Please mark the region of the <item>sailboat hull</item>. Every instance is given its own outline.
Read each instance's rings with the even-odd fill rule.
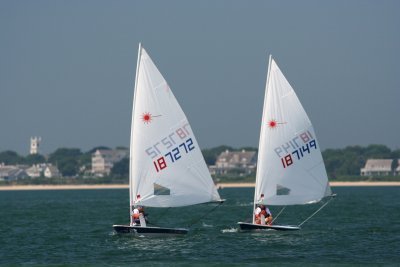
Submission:
[[[248,231],[255,230],[266,230],[270,229],[271,230],[290,231],[298,230],[302,229],[298,226],[282,225],[266,225],[254,224],[250,223],[238,222],[239,226],[240,226],[240,230]]]
[[[150,236],[175,235],[183,235],[188,233],[188,229],[182,228],[174,228],[152,227],[147,227],[123,225],[113,225],[114,230],[119,234],[136,234],[141,235]]]

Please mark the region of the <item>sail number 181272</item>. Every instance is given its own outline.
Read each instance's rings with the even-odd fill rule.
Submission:
[[[167,162],[168,160],[171,164],[179,160],[182,156],[182,154],[186,154],[193,150],[195,147],[192,138],[189,138],[171,150],[163,156],[160,157],[154,161],[153,160],[153,164],[157,172],[161,171],[167,167]]]

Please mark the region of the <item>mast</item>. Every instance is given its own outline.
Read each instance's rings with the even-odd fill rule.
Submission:
[[[254,225],[255,223],[255,219],[254,212],[257,201],[257,189],[261,178],[259,173],[261,155],[261,154],[265,152],[262,150],[262,144],[263,146],[262,140],[264,137],[264,129],[263,125],[264,121],[264,117],[266,108],[266,102],[267,92],[269,81],[270,72],[272,59],[272,55],[270,53],[269,57],[269,61],[268,66],[266,83],[265,90],[264,101],[262,115],[261,126],[259,142],[258,155],[257,162],[256,181],[254,195],[254,202],[252,213],[252,221]]]
[[[131,127],[130,145],[129,176],[129,190],[130,204],[129,208],[130,212],[130,224],[131,226],[133,224],[132,217],[133,210],[132,212],[133,201],[134,201],[132,193],[133,193],[133,189],[132,186],[133,186],[131,174],[132,174],[132,170],[133,154],[132,142],[134,131],[133,127],[134,125],[134,120],[136,101],[136,95],[138,80],[138,76],[140,64],[141,54],[142,46],[141,48],[141,43],[139,43],[136,72],[134,90],[132,114]]]

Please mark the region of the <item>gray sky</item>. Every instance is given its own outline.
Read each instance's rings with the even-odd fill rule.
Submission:
[[[234,146],[258,146],[268,55],[272,54],[296,92],[312,121],[322,148],[340,148],[350,145],[384,144],[393,149],[399,148],[400,123],[398,119],[400,108],[400,1],[348,1],[225,1],[221,0],[197,1],[28,1],[0,0],[0,151],[13,150],[24,155],[28,153],[30,136],[42,136],[41,152],[46,155],[61,147],[80,148],[85,151],[99,145],[110,146],[129,146],[130,122],[138,43],[141,42],[169,84],[187,116],[202,149],[224,144]]]

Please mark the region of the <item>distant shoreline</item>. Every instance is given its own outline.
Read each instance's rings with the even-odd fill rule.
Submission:
[[[350,186],[354,187],[361,186],[400,186],[400,181],[393,182],[389,181],[385,182],[372,182],[361,181],[357,182],[330,182],[330,186],[335,187],[341,187]],[[254,187],[256,183],[221,183],[216,185],[219,188],[229,188],[248,187]]]
[[[92,184],[88,185],[82,184],[84,185],[16,185],[4,186],[0,186],[0,191],[26,190],[67,190],[98,189],[126,189],[128,188],[128,184]]]
[[[76,190],[99,189],[128,189],[128,184],[95,184],[91,185],[20,185],[0,186],[0,191],[5,191],[28,190]],[[343,187],[350,186],[348,187],[369,186],[400,186],[400,182],[369,182],[362,181],[358,182],[330,182],[331,187]],[[220,189],[225,188],[252,188],[256,185],[253,183],[219,183],[215,185]]]

